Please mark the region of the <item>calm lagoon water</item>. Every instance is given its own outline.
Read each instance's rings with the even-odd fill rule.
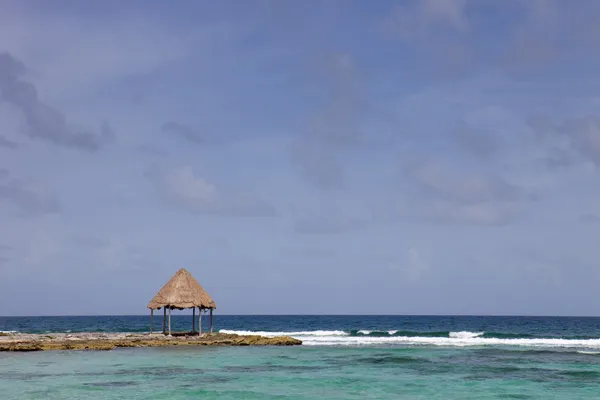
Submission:
[[[3,399],[329,399],[598,399],[600,391],[600,318],[453,317],[297,317],[225,317],[215,318],[217,330],[262,332],[273,335],[286,332],[303,339],[307,345],[298,347],[180,348],[121,349],[107,352],[76,352],[0,353],[0,392]],[[86,330],[90,326],[118,327],[123,332],[122,319],[129,320],[131,329],[141,329],[146,317],[48,317],[47,321],[0,318],[0,330],[38,330],[41,324],[63,330]],[[186,318],[181,318],[178,323],[185,324]]]

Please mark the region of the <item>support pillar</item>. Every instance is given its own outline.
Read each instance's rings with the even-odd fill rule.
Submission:
[[[200,306],[199,308],[199,315],[200,313],[199,320],[199,333],[201,336],[202,332],[202,314],[203,310]]]
[[[193,307],[193,311],[192,324],[192,333],[196,332],[195,331],[195,307]]]
[[[210,312],[210,332],[212,335],[213,331],[213,310],[211,307]]]
[[[163,307],[163,324],[162,333],[165,334],[166,334],[166,307]]]
[[[169,307],[168,325],[169,335],[170,337],[171,335],[171,307]]]
[[[150,318],[150,334],[152,334],[153,328],[153,309],[151,309]]]

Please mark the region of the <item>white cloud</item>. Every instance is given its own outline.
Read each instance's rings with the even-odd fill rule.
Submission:
[[[409,285],[418,283],[428,276],[432,270],[432,266],[430,263],[430,257],[427,257],[427,252],[423,251],[423,247],[412,245],[406,248],[396,245],[395,254],[384,255],[380,254],[373,259],[368,261],[374,265],[381,265],[385,266],[385,270],[392,272],[395,276],[399,278],[400,283],[405,283]]]
[[[360,128],[361,120],[360,116],[364,115],[363,98],[360,91],[360,81],[355,63],[350,55],[342,53],[332,55],[324,60],[325,67],[321,71],[326,78],[323,86],[328,90],[327,97],[325,105],[320,106],[309,124],[306,131],[296,137],[291,146],[291,158],[294,163],[299,166],[304,177],[315,186],[328,189],[345,187],[345,166],[341,160],[344,152],[360,143]]]
[[[520,188],[507,182],[502,178],[494,176],[485,176],[476,172],[468,172],[463,175],[453,175],[449,173],[448,168],[436,163],[429,163],[416,168],[413,172],[413,176],[415,180],[421,187],[439,197],[448,201],[469,204],[479,203],[489,201],[511,201],[521,196]]]
[[[502,225],[510,222],[516,217],[519,212],[518,206],[514,203],[489,201],[473,204],[459,204],[450,202],[434,201],[421,208],[421,212],[425,218],[438,222],[467,224],[468,225]]]
[[[410,183],[416,186],[415,206],[418,211],[424,217],[435,221],[484,225],[498,225],[510,222],[519,213],[519,204],[530,198],[525,190],[504,180],[502,177],[474,172],[459,173],[437,163],[430,163],[418,166],[410,170],[408,177]]]
[[[57,237],[56,232],[51,233],[43,229],[37,229],[30,237],[28,243],[27,250],[23,259],[23,262],[28,265],[36,267],[47,265],[52,265],[54,261],[60,258],[64,252],[64,248],[60,237]]]
[[[384,22],[384,27],[391,32],[396,32],[408,38],[413,38],[416,36],[426,36],[430,30],[437,30],[438,27],[449,27],[459,32],[464,31],[468,28],[468,21],[465,14],[465,9],[467,4],[466,0],[423,0],[414,2],[412,7],[405,4],[396,7]]]
[[[600,166],[600,117],[593,115],[588,115],[580,117],[572,118],[567,119],[560,123],[555,123],[548,117],[539,117],[531,118],[528,122],[530,127],[542,145],[547,147],[548,159],[555,166],[569,166],[579,161],[587,161],[591,162],[597,166]]]
[[[182,167],[182,168],[169,171],[164,177],[163,181],[165,191],[171,196],[177,200],[199,205],[207,205],[215,202],[217,193],[215,186],[207,182],[203,179],[195,176],[191,167]]]
[[[419,280],[427,273],[429,269],[429,265],[424,259],[419,249],[415,247],[410,247],[407,252],[405,260],[401,268],[405,279],[410,282],[414,282]]]
[[[215,38],[228,38],[229,27],[217,23],[210,25],[197,24],[192,31],[167,30],[160,24],[147,16],[141,17],[126,12],[111,14],[109,21],[101,16],[83,19],[72,13],[39,12],[19,2],[4,2],[0,18],[0,48],[10,52],[23,61],[32,69],[35,84],[39,87],[43,95],[65,96],[74,95],[92,90],[115,78],[150,73],[187,57],[191,52],[215,42]]]
[[[198,130],[184,124],[172,121],[169,121],[164,123],[161,127],[161,129],[164,133],[171,134],[178,136],[192,143],[198,144],[202,144],[206,143],[206,135],[201,134]]]
[[[598,166],[600,166],[600,118],[595,116],[590,116],[566,121],[560,128],[560,132],[567,136],[571,142],[571,146],[584,157],[588,159]]]
[[[54,144],[89,151],[95,151],[113,139],[114,135],[108,124],[102,125],[99,135],[70,125],[65,116],[58,110],[39,99],[37,88],[23,77],[27,71],[25,65],[8,53],[0,53],[0,99],[13,106],[23,117],[25,128],[23,132],[31,139],[41,139]]]
[[[439,22],[448,24],[459,30],[463,30],[467,28],[467,21],[465,13],[466,0],[423,0],[420,4],[420,15],[424,24],[439,23]]]
[[[333,234],[346,232],[365,228],[368,224],[367,220],[355,217],[346,217],[335,214],[315,216],[307,218],[302,218],[295,221],[294,226],[295,233],[310,234]]]
[[[31,180],[26,180],[10,177],[8,171],[0,170],[0,202],[3,200],[11,204],[17,211],[19,215],[26,216],[35,216],[45,214],[52,214],[61,213],[62,207],[57,198],[43,185],[38,182]]]
[[[8,139],[3,136],[0,136],[0,147],[11,149],[16,149],[19,147],[18,143],[14,142],[13,141]]]
[[[185,166],[164,171],[157,168],[151,169],[146,175],[150,180],[158,193],[165,202],[177,208],[194,213],[200,213],[235,216],[271,216],[275,214],[275,210],[273,206],[260,199],[226,190],[218,189],[215,185],[196,175],[191,166]]]

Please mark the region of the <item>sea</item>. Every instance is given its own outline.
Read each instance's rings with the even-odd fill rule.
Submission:
[[[110,351],[58,351],[23,353],[0,353],[0,399],[334,399],[600,399],[600,318],[580,317],[425,316],[214,316],[214,331],[246,334],[289,335],[303,340],[303,346],[281,347],[199,347],[129,348]],[[100,331],[105,332],[148,332],[149,316],[64,316],[60,317],[0,317],[0,331],[40,333]],[[173,317],[174,330],[182,331],[191,329],[191,316],[178,315]],[[154,316],[153,327],[160,329],[163,318]],[[206,318],[202,326],[209,326]]]

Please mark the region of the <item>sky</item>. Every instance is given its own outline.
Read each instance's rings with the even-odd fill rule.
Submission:
[[[220,314],[401,314],[600,315],[600,24],[600,1],[537,0],[273,1],[52,1],[5,1],[0,3],[0,315],[144,314],[149,300],[178,269],[186,267],[215,299]]]

